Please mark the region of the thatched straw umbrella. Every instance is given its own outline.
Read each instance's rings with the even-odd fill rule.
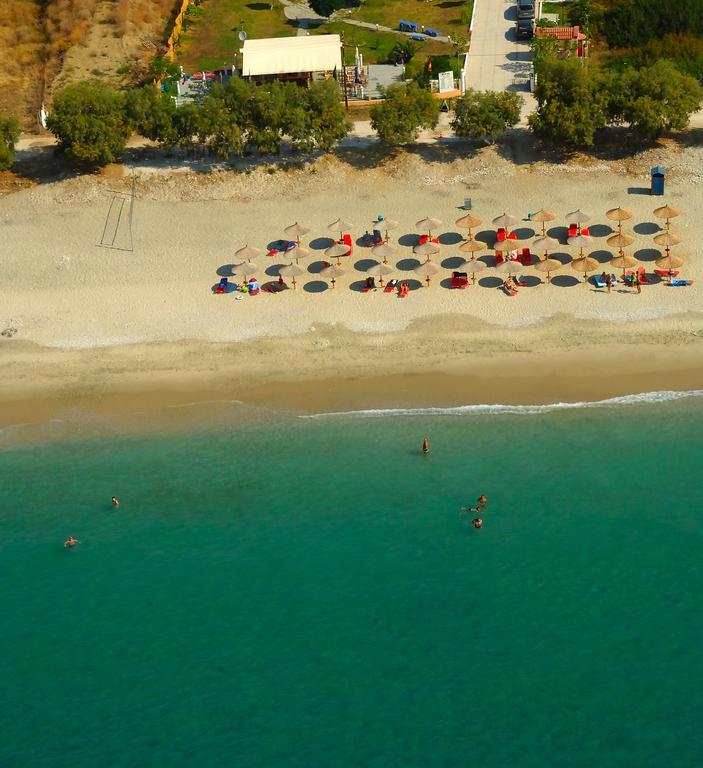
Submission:
[[[390,245],[386,242],[372,247],[371,252],[374,257],[382,259],[383,263],[388,263],[388,257],[392,257],[396,255],[396,249]]]
[[[436,230],[438,228],[442,225],[442,221],[436,218],[431,217],[427,217],[416,222],[416,226],[421,230],[426,231],[431,238],[432,230]]]
[[[244,261],[250,261],[263,255],[263,250],[255,247],[249,246],[248,244],[243,247],[235,251],[235,256],[240,259]]]
[[[377,263],[371,266],[365,270],[367,275],[379,278],[379,285],[382,286],[383,284],[383,277],[388,275],[392,273],[393,269],[387,263],[381,262],[382,263]]]
[[[293,290],[296,288],[296,277],[305,274],[306,270],[298,265],[292,263],[289,265],[285,265],[279,268],[279,275],[284,278],[291,278]]]
[[[424,242],[413,247],[413,252],[415,255],[426,256],[428,261],[433,254],[439,253],[440,249],[439,245],[430,241]]]
[[[670,224],[670,219],[680,216],[683,212],[679,209],[668,205],[664,205],[654,210],[654,214],[657,218],[661,218],[665,219],[665,226],[668,231]]]
[[[336,243],[325,250],[325,256],[336,259],[339,266],[340,262],[340,258],[350,255],[351,252],[349,246],[343,243]]]
[[[308,233],[311,230],[300,223],[296,222],[294,224],[290,225],[284,229],[284,233],[289,237],[295,237],[298,244],[300,244],[300,237]]]
[[[330,280],[334,290],[335,284],[335,279],[345,274],[344,270],[340,265],[332,264],[322,269],[319,274],[325,278]]]
[[[552,221],[556,219],[556,214],[551,211],[543,209],[538,210],[540,211],[535,212],[529,217],[531,222],[537,222],[542,224],[542,235],[545,236],[546,234],[546,222]]]
[[[430,278],[440,272],[440,267],[433,262],[429,260],[414,268],[414,273],[425,278],[429,288]]]

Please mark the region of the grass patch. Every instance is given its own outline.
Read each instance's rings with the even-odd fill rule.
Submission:
[[[352,13],[350,17],[396,29],[400,20],[412,21],[418,25],[437,29],[444,35],[467,34],[473,0],[440,0],[434,3],[419,3],[415,0],[366,0]]]
[[[559,23],[565,23],[566,16],[565,12],[564,3],[561,3],[545,1],[542,6],[542,12],[549,14],[557,14],[559,18]]]
[[[234,53],[240,51],[242,44],[237,35],[242,27],[250,38],[259,38],[289,36],[296,35],[296,27],[289,24],[279,3],[275,2],[247,2],[243,0],[203,0],[196,13],[188,14],[184,32],[181,37],[177,50],[177,63],[182,64],[187,71],[208,70],[221,67],[224,61],[231,65]]]
[[[388,55],[397,42],[405,40],[402,36],[392,33],[376,32],[372,30],[354,26],[340,22],[332,22],[317,29],[316,34],[344,34],[346,65],[353,65],[355,57],[355,48],[358,47],[365,63],[371,64],[378,63],[387,63]],[[439,54],[449,54],[452,50],[452,46],[438,41],[430,40],[422,43],[417,42],[417,57]]]

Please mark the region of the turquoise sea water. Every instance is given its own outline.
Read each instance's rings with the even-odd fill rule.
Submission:
[[[79,441],[9,448],[0,453],[1,605],[0,767],[122,766],[463,767],[688,768],[703,763],[703,654],[702,514],[703,400],[550,413],[302,419],[178,435]],[[490,499],[483,529],[477,532],[457,510],[484,491]],[[83,542],[70,552],[61,546],[68,533]],[[431,456],[418,454],[423,435],[431,436]],[[114,493],[123,501],[116,513],[108,502]]]

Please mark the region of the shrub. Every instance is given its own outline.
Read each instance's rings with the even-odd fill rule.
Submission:
[[[5,116],[0,114],[0,171],[4,171],[9,170],[12,166],[14,158],[15,145],[20,135],[20,124],[15,118]]]
[[[435,128],[439,117],[439,104],[432,94],[413,83],[406,85],[394,85],[389,87],[381,104],[374,105],[371,109],[371,125],[383,142],[389,145],[400,145],[410,143],[418,137],[420,128]]]

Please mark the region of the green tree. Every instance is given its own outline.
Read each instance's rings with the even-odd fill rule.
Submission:
[[[343,8],[345,4],[345,0],[310,0],[310,5],[315,12],[321,16],[328,17],[335,11]]]
[[[703,89],[695,79],[679,72],[671,61],[662,60],[649,67],[637,69],[628,69],[613,77],[614,86],[609,89],[610,97],[609,114],[612,121],[628,123],[634,135],[643,139],[654,139],[667,130],[682,130],[687,127],[691,114],[699,109],[703,98]]]
[[[174,114],[173,121],[173,125],[176,137],[176,143],[179,147],[186,148],[191,148],[200,137],[202,128],[201,117],[202,112],[200,106],[194,103],[188,102],[177,108]]]
[[[336,81],[331,79],[314,82],[304,93],[305,138],[297,141],[297,145],[302,149],[309,151],[316,149],[327,151],[331,149],[349,133],[352,127],[344,107],[341,102],[339,87]]]
[[[157,57],[152,60],[149,66],[149,72],[152,77],[159,80],[170,79],[178,76],[180,72],[180,67],[165,57]]]
[[[422,89],[412,82],[408,85],[394,84],[387,89],[383,103],[374,105],[371,109],[371,125],[383,142],[389,145],[401,145],[409,143],[418,138],[420,128],[434,128],[437,124],[439,116],[439,104],[430,92]]]
[[[56,94],[53,109],[48,118],[48,127],[58,140],[58,150],[81,163],[99,165],[114,162],[125,146],[131,132],[131,126],[126,114],[125,96],[99,81],[86,81],[67,86]]]
[[[529,117],[529,124],[537,134],[550,139],[556,143],[573,146],[592,146],[597,131],[605,126],[607,121],[608,89],[604,75],[594,66],[585,65],[581,61],[572,59],[563,60],[547,59],[539,66],[536,93],[538,110]]]
[[[174,116],[177,108],[173,99],[152,85],[148,85],[129,91],[126,96],[126,113],[135,131],[144,137],[157,142],[164,148],[169,149],[176,145],[178,137],[174,124]]]
[[[398,64],[402,62],[406,64],[411,61],[417,51],[417,47],[409,40],[396,42],[388,55],[388,63],[393,64]]]
[[[0,114],[0,171],[8,171],[12,166],[14,158],[15,145],[20,136],[20,124],[15,118],[5,116]]]
[[[495,136],[513,126],[519,121],[522,102],[522,98],[516,92],[480,92],[472,90],[468,90],[463,96],[455,101],[452,128],[458,136],[470,136],[480,138],[488,138],[491,142],[495,140]]]
[[[199,123],[199,139],[221,157],[226,159],[232,151],[241,157],[244,150],[244,135],[234,116],[222,99],[207,97],[201,109]]]

